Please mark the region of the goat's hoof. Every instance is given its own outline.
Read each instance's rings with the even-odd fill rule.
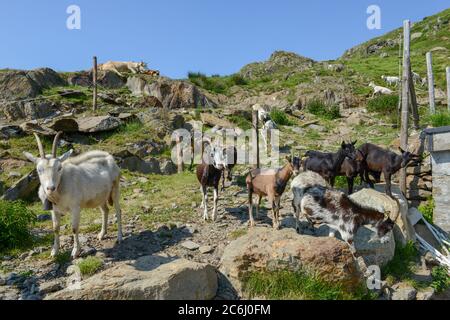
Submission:
[[[105,232],[100,232],[97,237],[100,241],[104,239],[106,234]]]
[[[80,250],[77,248],[73,248],[71,255],[72,259],[76,259],[79,255],[80,254]]]
[[[58,249],[53,248],[51,251],[50,257],[51,256],[53,258],[54,258],[58,255],[59,251]]]

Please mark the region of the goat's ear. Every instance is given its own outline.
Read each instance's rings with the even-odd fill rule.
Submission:
[[[66,161],[72,154],[73,153],[73,149],[70,149],[70,150],[59,157],[59,160],[62,162]]]
[[[406,152],[400,147],[398,148],[399,150],[402,154]]]
[[[36,164],[37,160],[37,158],[32,155],[33,154],[27,152],[23,152],[23,155],[30,161]]]
[[[356,141],[352,142],[352,145],[355,146],[357,144],[358,140],[354,140]]]

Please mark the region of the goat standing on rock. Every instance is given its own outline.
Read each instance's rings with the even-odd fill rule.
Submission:
[[[393,229],[394,223],[390,218],[384,219],[385,214],[374,209],[364,207],[358,204],[342,192],[330,188],[321,176],[313,172],[304,172],[294,179],[291,186],[294,195],[293,206],[297,219],[300,214],[304,215],[311,224],[327,224],[330,228],[330,236],[335,236],[335,231],[339,231],[343,240],[347,242],[355,252],[353,239],[358,230],[362,225],[369,224],[375,225],[378,236],[384,243],[386,234]]]
[[[85,208],[95,208],[99,207],[103,215],[102,228],[97,238],[103,239],[107,232],[108,214],[109,210],[108,205],[114,205],[118,227],[118,242],[122,241],[121,213],[120,204],[120,170],[111,154],[100,151],[91,151],[70,159],[72,150],[59,157],[56,156],[59,139],[62,133],[60,131],[54,138],[51,155],[46,155],[41,141],[38,135],[34,134],[36,138],[40,156],[36,158],[31,153],[23,153],[29,160],[35,163],[41,185],[39,191],[39,197],[43,202],[49,201],[53,204],[52,217],[55,237],[51,256],[57,256],[60,246],[59,235],[61,215],[67,212],[71,213],[73,235],[74,233],[74,245],[71,256],[76,259],[80,252],[80,246],[78,236],[81,210]]]
[[[342,142],[341,147],[339,151],[335,153],[325,153],[317,151],[309,151],[304,155],[308,157],[303,162],[303,167],[304,171],[308,170],[313,171],[319,174],[333,186],[335,181],[336,176],[340,175],[341,168],[344,161],[348,156],[351,160],[355,159],[355,146],[356,142],[348,143]]]
[[[253,196],[254,192],[258,196],[256,208],[256,216],[258,217],[260,204],[263,196],[267,196],[273,213],[273,227],[278,230],[280,222],[279,218],[280,200],[288,182],[293,174],[297,175],[300,168],[300,159],[297,157],[287,157],[288,163],[282,169],[254,169],[246,176],[246,183],[248,191],[249,203],[249,208],[250,226],[254,226],[255,224],[253,217]]]

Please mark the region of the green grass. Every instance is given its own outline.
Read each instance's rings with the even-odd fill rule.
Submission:
[[[293,121],[290,120],[288,115],[283,111],[278,109],[273,109],[270,113],[270,118],[278,125],[290,126],[294,124]]]
[[[404,246],[397,244],[396,246],[394,258],[383,267],[382,270],[383,277],[388,278],[399,281],[406,280],[410,280],[419,254],[418,250],[413,242],[409,242]]]
[[[54,262],[60,265],[63,265],[70,262],[71,260],[71,253],[68,251],[61,252],[61,250],[54,258]]]
[[[91,276],[97,272],[102,266],[103,264],[102,260],[96,257],[91,256],[84,259],[77,263],[78,268],[79,267],[81,275],[84,276]]]
[[[0,200],[0,252],[12,249],[16,249],[28,246],[32,243],[33,239],[31,233],[31,229],[35,222],[36,217],[34,213],[26,207],[25,203],[21,202],[11,202]]]
[[[370,295],[366,294],[362,288],[353,293],[343,289],[342,285],[327,282],[322,280],[318,277],[310,275],[302,271],[295,272],[283,270],[284,271],[262,272],[253,272],[246,276],[244,280],[244,290],[246,294],[252,298],[259,297],[274,300],[357,300],[374,298]]]
[[[231,115],[226,118],[229,120],[229,121],[237,125],[240,129],[245,130],[250,130],[252,127],[251,121],[242,116],[236,115]]]
[[[237,85],[239,86],[243,86],[247,84],[247,82],[241,75],[237,74],[222,77],[218,75],[214,75],[209,77],[204,74],[200,72],[188,72],[188,80],[197,86],[214,93],[222,94],[226,94],[230,88]]]
[[[427,201],[421,204],[418,209],[422,214],[425,219],[426,220],[430,223],[433,223],[433,214],[435,206],[435,202],[434,202],[433,198],[430,197]]]
[[[431,115],[429,115],[428,119],[429,122],[433,127],[450,126],[450,112],[446,111],[440,111],[435,114]]]
[[[433,278],[432,284],[431,285],[436,291],[438,293],[442,292],[446,290],[450,287],[450,277],[448,274],[448,269],[444,266],[438,266],[433,268],[431,274]]]
[[[367,104],[367,109],[369,112],[373,112],[386,114],[390,114],[394,113],[397,114],[399,99],[400,98],[396,95],[381,95],[369,100]]]
[[[307,112],[324,119],[330,120],[337,119],[341,117],[340,113],[339,106],[335,105],[328,105],[319,100],[312,100],[307,104],[306,109]]]
[[[235,240],[247,234],[247,229],[238,229],[236,230],[232,230],[234,231],[230,232],[229,237],[230,239]]]

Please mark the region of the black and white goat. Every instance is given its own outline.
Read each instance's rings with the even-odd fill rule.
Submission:
[[[342,239],[348,243],[354,251],[353,239],[358,229],[362,226],[370,223],[376,227],[378,237],[385,243],[387,239],[386,234],[394,228],[394,223],[389,217],[385,220],[385,214],[374,209],[364,207],[354,201],[344,193],[336,190],[329,187],[324,179],[319,175],[313,172],[304,172],[297,176],[293,181],[291,185],[294,197],[292,204],[297,217],[301,214],[305,216],[310,223],[314,225],[325,224],[331,228],[330,236],[335,236],[335,231],[339,231]]]

